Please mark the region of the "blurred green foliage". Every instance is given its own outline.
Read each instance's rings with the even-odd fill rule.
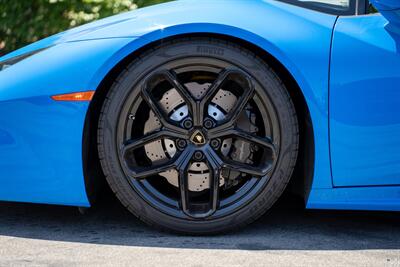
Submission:
[[[150,5],[168,1],[169,0],[0,0],[0,56],[28,44],[51,35],[76,26],[98,19],[119,13]]]

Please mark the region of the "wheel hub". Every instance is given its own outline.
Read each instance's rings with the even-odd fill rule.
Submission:
[[[188,119],[189,114],[188,107],[175,88],[170,88],[162,97],[159,103],[165,112],[169,114],[171,120],[181,122],[186,129],[185,123]],[[205,119],[204,126],[209,121],[216,122],[224,120],[227,114],[231,111],[237,100],[236,96],[227,90],[221,89],[213,98],[212,104],[208,106],[208,115]],[[164,137],[164,139],[145,145],[146,156],[154,163],[163,159],[174,157],[180,147],[179,142]],[[207,165],[203,162],[197,162],[192,164],[188,170],[189,174],[189,190],[195,192],[200,192],[209,189],[209,170]],[[233,147],[235,151],[244,150],[240,148],[245,148],[243,153],[231,153],[240,161],[244,161],[251,156],[248,145],[239,140],[233,142],[231,138],[227,138],[222,141],[221,148],[221,153],[228,156]],[[211,84],[200,84],[193,82],[185,84],[187,88],[193,96],[200,98],[206,93]],[[151,110],[148,118],[145,124],[144,135],[162,127],[159,120]],[[190,142],[196,146],[200,146],[205,145],[207,141],[203,129],[195,129],[190,138]],[[178,171],[173,170],[169,170],[158,174],[167,180],[172,186],[179,187]],[[245,114],[241,114],[239,122],[239,126],[252,132],[255,132],[254,119],[253,121]],[[220,175],[220,186],[225,186],[225,178],[231,178],[238,177],[239,173],[231,172]]]
[[[193,144],[197,146],[201,146],[205,144],[206,144],[206,138],[204,134],[203,134],[201,130],[195,130],[191,136],[190,140]]]

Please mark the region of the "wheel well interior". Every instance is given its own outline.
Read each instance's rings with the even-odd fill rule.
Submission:
[[[196,34],[173,36],[168,39],[174,39],[196,37],[202,37],[222,40],[237,44],[251,51],[261,58],[273,69],[283,82],[288,90],[294,104],[298,118],[300,139],[298,159],[294,171],[293,175],[287,188],[287,192],[291,192],[301,197],[306,200],[310,191],[313,177],[314,167],[314,139],[313,128],[308,108],[301,90],[294,78],[284,66],[270,54],[261,48],[253,44],[241,39],[224,35],[206,33],[208,34]],[[108,188],[99,160],[97,146],[97,133],[98,123],[103,103],[109,89],[117,77],[135,58],[139,56],[145,51],[166,41],[165,39],[152,43],[132,53],[120,62],[107,74],[98,87],[89,107],[86,117],[83,138],[83,164],[86,189],[89,200],[92,205],[99,194]]]

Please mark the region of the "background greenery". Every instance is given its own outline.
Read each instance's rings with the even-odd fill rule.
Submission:
[[[167,0],[0,0],[0,56],[28,44],[48,36],[85,23],[115,14],[154,4],[169,1]]]

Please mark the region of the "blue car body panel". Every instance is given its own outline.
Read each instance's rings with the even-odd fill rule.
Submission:
[[[329,134],[329,80],[330,56],[332,36],[337,17],[272,0],[203,1],[183,0],[137,10],[95,22],[55,35],[2,57],[0,61],[40,49],[46,49],[0,72],[0,111],[4,114],[0,118],[0,199],[5,200],[84,206],[90,205],[86,196],[82,162],[82,139],[84,123],[89,103],[71,103],[55,102],[49,98],[53,95],[81,91],[96,90],[103,79],[122,59],[151,43],[166,38],[184,34],[208,33],[224,35],[244,40],[263,49],[277,59],[297,81],[309,109],[314,133],[315,157],[312,188],[306,205],[310,208],[368,208],[368,203],[381,199],[379,207],[369,206],[373,209],[383,209],[396,210],[395,187],[389,189],[392,193],[385,201],[383,193],[377,196],[355,188],[340,189],[334,187],[332,182]]]
[[[385,185],[400,185],[400,52],[400,35],[392,32],[386,28],[387,22],[381,15],[375,16],[345,17],[339,19],[336,25],[332,50],[330,97],[330,118],[332,169],[334,186],[362,186]]]
[[[89,206],[85,191],[85,186],[82,173],[82,156],[81,147],[83,126],[88,103],[55,103],[47,96],[32,97],[1,102],[0,109],[2,116],[0,120],[0,169],[2,170],[0,178],[0,194],[1,200],[73,205],[80,206]]]
[[[361,187],[339,187],[332,189],[312,189],[307,202],[307,208],[312,209],[330,209],[353,210],[365,210],[388,211],[400,211],[400,186],[363,186]]]
[[[97,64],[105,64],[108,59],[108,53],[117,52],[119,46],[129,43],[131,39],[111,39],[88,42],[64,44],[52,47],[17,64],[0,72],[0,149],[0,200],[60,204],[82,206],[90,206],[86,195],[82,161],[82,143],[84,123],[89,103],[85,102],[57,102],[49,98],[53,95],[86,90],[99,69]]]

